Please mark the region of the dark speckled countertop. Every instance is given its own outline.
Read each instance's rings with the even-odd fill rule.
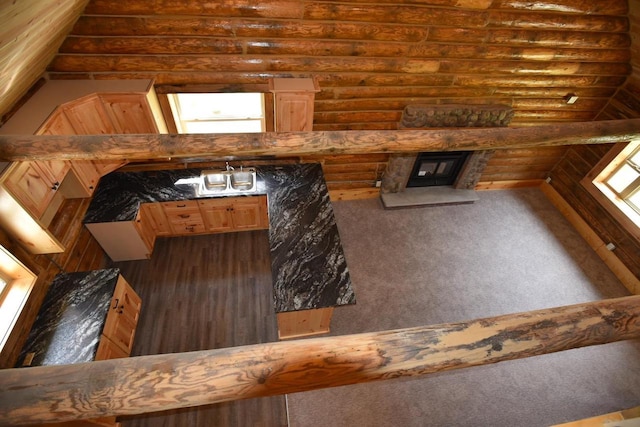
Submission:
[[[266,194],[268,199],[269,233],[274,293],[275,312],[283,312],[355,304],[355,297],[322,170],[319,164],[297,164],[299,165],[263,166],[257,168],[257,191],[251,194]],[[173,185],[180,179],[190,179],[200,176],[201,169],[173,170],[146,172],[112,173],[102,178],[85,217],[84,223],[92,223],[134,220],[141,203],[185,200],[198,198],[195,184]]]
[[[89,362],[94,360],[119,274],[119,269],[113,268],[86,272],[64,273],[57,275],[51,284],[32,328],[18,360],[20,366],[28,353],[35,353],[30,366],[67,364]]]

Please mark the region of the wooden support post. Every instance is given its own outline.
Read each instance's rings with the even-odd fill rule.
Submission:
[[[379,332],[281,342],[195,352],[135,357],[72,365],[0,370],[0,425],[8,425],[61,421],[115,415],[137,414],[242,399],[403,377],[409,377],[539,355],[575,348],[640,337],[640,296],[627,297],[463,322]]]
[[[0,159],[5,161],[61,159],[122,159],[137,160],[142,159],[222,157],[226,156],[249,157],[270,155],[285,156],[383,153],[387,152],[410,153],[433,151],[455,151],[496,149],[626,142],[640,137],[640,119],[599,121],[521,128],[478,128],[423,130],[290,132],[243,134],[199,134],[168,135],[164,134],[128,135],[52,136],[21,135],[17,136],[0,135]]]

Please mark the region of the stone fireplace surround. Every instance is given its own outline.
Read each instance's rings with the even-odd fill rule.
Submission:
[[[474,189],[488,161],[493,154],[494,150],[479,150],[472,153],[468,156],[453,186],[418,187],[406,188],[419,153],[403,154],[395,154],[390,157],[381,185],[381,197],[385,208],[455,203],[473,203],[477,198]],[[406,128],[479,127],[499,127],[508,125],[513,116],[513,110],[510,106],[498,105],[481,105],[475,106],[451,104],[449,105],[410,105],[405,108],[399,125],[400,129]]]

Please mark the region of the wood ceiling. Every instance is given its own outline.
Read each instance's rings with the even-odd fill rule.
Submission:
[[[314,130],[395,129],[403,108],[409,104],[506,104],[516,110],[512,125],[523,126],[601,119],[611,100],[626,83],[633,70],[635,7],[624,0],[597,2],[582,0],[487,0],[305,1],[271,0],[262,1],[130,0],[125,2],[90,0],[71,32],[69,26],[84,7],[85,0],[60,0],[52,7],[35,0],[0,5],[0,16],[12,23],[2,30],[1,59],[4,69],[0,79],[0,112],[5,113],[47,68],[51,79],[109,79],[154,78],[157,84],[186,84],[221,85],[232,91],[236,85],[265,82],[268,77],[315,77],[322,88],[315,101]],[[579,96],[577,103],[569,106],[563,98],[571,92]],[[633,110],[636,95],[625,106]],[[69,36],[59,45],[66,31]]]

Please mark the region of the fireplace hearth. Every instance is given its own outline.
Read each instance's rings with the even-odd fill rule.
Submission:
[[[432,152],[420,153],[417,157],[411,174],[407,183],[407,187],[417,187],[444,186],[453,185],[465,161],[470,153],[469,151],[457,151],[455,152]]]

